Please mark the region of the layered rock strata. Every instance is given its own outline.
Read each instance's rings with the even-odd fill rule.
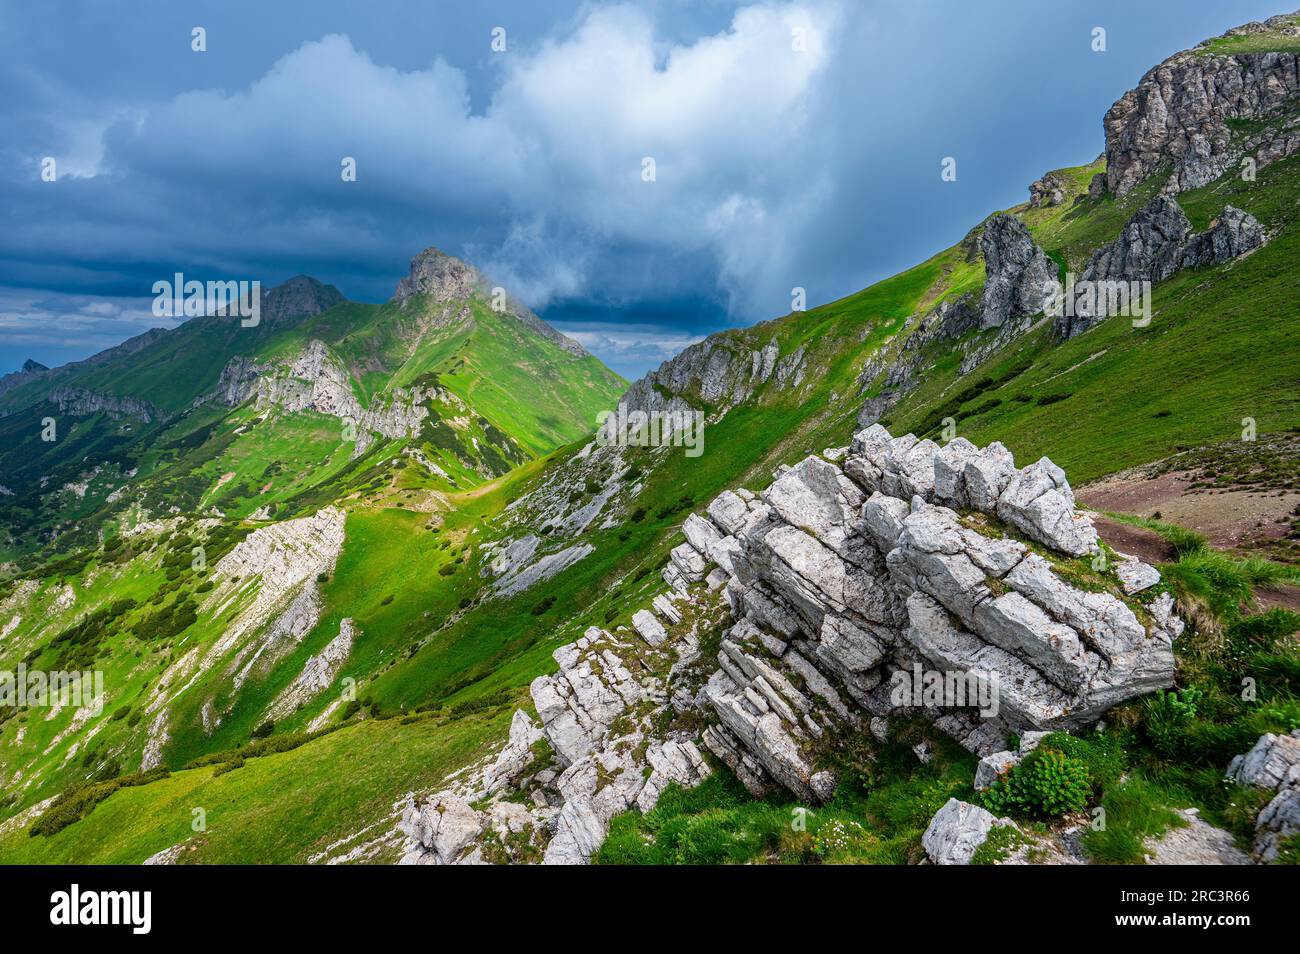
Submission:
[[[1092,569],[1099,543],[1089,517],[1078,512],[1065,474],[1046,458],[1021,469],[999,443],[981,449],[960,438],[943,447],[910,435],[895,438],[877,424],[858,433],[850,446],[779,469],[765,492],[726,491],[689,519],[662,575],[669,588],[612,633],[593,627],[578,641],[554,652],[560,671],[531,685],[540,727],[518,712],[510,742],[495,763],[461,785],[407,805],[408,862],[492,861],[517,833],[495,815],[503,790],[527,794],[531,845],[547,862],[584,862],[600,847],[612,816],[630,807],[648,811],[669,782],[690,786],[708,775],[708,750],[757,795],[781,786],[811,804],[829,800],[839,780],[825,755],[833,740],[861,732],[885,733],[889,718],[922,716],[982,757],[1001,752],[1007,735],[1083,727],[1117,704],[1173,683],[1173,641],[1183,630],[1167,593],[1150,595],[1159,573],[1140,573],[1144,586],[1130,596],[1113,569]],[[447,840],[437,818],[455,798],[463,829],[477,827],[473,838]],[[912,678],[935,673],[947,689],[935,697],[909,688]],[[1087,589],[1071,582],[1090,572]]]

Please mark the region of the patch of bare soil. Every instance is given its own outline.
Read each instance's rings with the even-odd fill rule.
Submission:
[[[1153,464],[1112,475],[1077,489],[1079,501],[1092,508],[1156,519],[1183,526],[1203,534],[1213,546],[1247,555],[1262,556],[1282,562],[1300,563],[1300,434],[1284,433],[1254,442],[1236,441],[1190,451]],[[1124,548],[1102,533],[1103,538],[1118,550]],[[1109,531],[1116,534],[1125,532],[1118,523]]]
[[[1112,477],[1083,487],[1076,493],[1081,502],[1092,508],[1157,519],[1192,529],[1206,536],[1212,546],[1224,549],[1259,552],[1286,538],[1291,528],[1291,514],[1300,503],[1300,493],[1289,491],[1256,491],[1234,490],[1190,491],[1192,481],[1184,474],[1169,474],[1158,477]]]
[[[1103,516],[1094,516],[1094,523],[1102,540],[1119,553],[1127,554],[1153,565],[1173,561],[1177,556],[1171,544],[1155,531],[1119,522]],[[1275,590],[1261,588],[1256,590],[1254,611],[1261,612],[1277,607],[1300,613],[1300,587],[1285,586]],[[1194,528],[1207,535],[1213,545],[1230,548],[1259,555],[1260,551],[1256,546],[1232,547],[1223,542],[1231,532],[1231,527],[1217,537],[1203,526],[1198,526],[1190,520],[1167,515],[1163,518],[1170,522]],[[1107,499],[1113,502],[1104,505],[1090,502],[1089,506],[1099,507],[1113,512],[1138,512],[1113,504],[1117,499],[1128,503],[1121,497],[1108,497],[1103,493],[1096,495],[1096,499]],[[1178,508],[1169,508],[1168,497],[1158,498],[1158,505],[1167,508],[1160,513],[1177,514],[1181,512]],[[1265,551],[1264,555],[1276,558],[1277,554]],[[1145,511],[1141,516],[1152,516]]]
[[[1258,611],[1262,612],[1277,607],[1300,613],[1300,587],[1290,586],[1285,586],[1277,590],[1270,590],[1260,589],[1256,590],[1256,602]]]

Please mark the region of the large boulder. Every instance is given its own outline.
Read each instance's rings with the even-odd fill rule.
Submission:
[[[951,798],[934,816],[922,837],[922,845],[930,861],[939,865],[969,865],[975,854],[987,839],[995,826],[1012,824],[1007,820],[1000,820],[983,808]]]
[[[459,860],[463,851],[472,844],[483,828],[479,813],[463,798],[451,792],[444,792],[422,799],[408,798],[398,827],[411,839],[413,845],[404,861],[425,864],[453,864]]]

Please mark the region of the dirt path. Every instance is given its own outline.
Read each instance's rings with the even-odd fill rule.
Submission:
[[[1109,518],[1099,516],[1094,518],[1094,523],[1102,540],[1117,552],[1133,556],[1149,564],[1157,564],[1172,561],[1176,556],[1174,549],[1164,538],[1154,531],[1118,522]]]

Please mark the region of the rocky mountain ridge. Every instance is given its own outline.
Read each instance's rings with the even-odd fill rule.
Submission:
[[[365,407],[354,393],[348,371],[323,341],[312,339],[304,351],[284,365],[261,367],[237,357],[223,369],[221,381],[214,398],[229,406],[237,406],[252,397],[257,408],[276,408],[285,413],[310,410],[333,417],[350,426],[355,433],[354,456],[362,455],[373,443],[376,434],[391,439],[415,437],[431,411],[424,404],[429,398],[453,402],[463,410],[464,402],[441,388],[396,389],[389,395],[375,398]]]
[[[1160,282],[1185,269],[1223,264],[1257,249],[1268,240],[1267,232],[1254,216],[1229,204],[1207,230],[1194,234],[1190,221],[1175,199],[1161,194],[1137,212],[1129,221],[1118,238],[1096,250],[1090,257],[1080,278],[1084,282]],[[1098,295],[1084,312],[1062,313],[1055,318],[1055,333],[1062,340],[1081,334],[1109,315],[1112,307],[1110,297]]]

